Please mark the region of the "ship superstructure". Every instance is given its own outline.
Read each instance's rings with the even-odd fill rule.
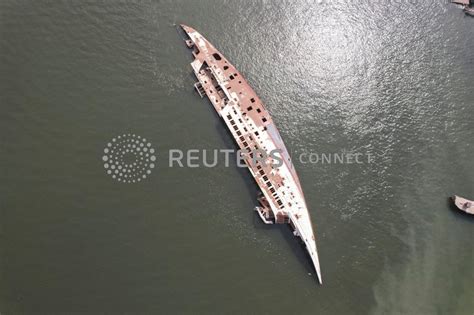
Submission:
[[[188,38],[186,42],[187,46],[192,49],[194,59],[191,65],[198,81],[194,86],[201,97],[207,97],[225,123],[240,149],[244,153],[243,158],[261,191],[261,195],[257,198],[261,206],[254,208],[265,224],[283,223],[289,224],[293,229],[294,235],[300,237],[304,244],[315,268],[320,283],[322,283],[318,254],[312,224],[299,180],[289,154],[268,112],[257,95],[238,71],[213,45],[194,29],[185,25],[181,25]],[[279,158],[274,158],[277,152]]]

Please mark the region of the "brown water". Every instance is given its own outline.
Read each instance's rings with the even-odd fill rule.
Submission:
[[[446,1],[393,1],[387,2],[335,1],[126,1],[78,2],[0,1],[1,66],[0,165],[0,313],[5,314],[183,314],[227,313],[318,314],[473,314],[474,280],[473,219],[452,210],[446,198],[454,193],[474,199],[473,138],[474,20]],[[236,168],[166,168],[166,151],[173,148],[228,149],[235,146],[208,102],[200,99],[192,89],[191,57],[172,23],[186,23],[203,33],[246,77],[268,107],[290,151],[327,153],[358,152],[374,154],[373,164],[296,164],[317,233],[324,285],[319,286],[303,249],[286,227],[264,227],[254,212],[256,189],[247,171]],[[147,179],[137,184],[120,184],[105,173],[101,159],[105,145],[115,136],[130,132],[147,138],[158,152],[157,167]]]

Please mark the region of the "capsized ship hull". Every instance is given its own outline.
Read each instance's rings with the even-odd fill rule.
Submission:
[[[258,198],[260,206],[255,209],[266,224],[283,223],[290,224],[294,231],[294,235],[300,237],[304,243],[314,266],[320,283],[322,282],[319,259],[312,224],[299,180],[287,150],[268,112],[259,98],[239,72],[213,45],[194,29],[185,25],[181,25],[188,38],[186,42],[187,46],[192,49],[194,59],[191,65],[198,81],[194,86],[201,97],[207,97],[225,123],[241,150],[248,153],[243,156],[250,172],[261,190],[261,194]],[[279,163],[271,157],[271,152],[278,152],[280,159]]]

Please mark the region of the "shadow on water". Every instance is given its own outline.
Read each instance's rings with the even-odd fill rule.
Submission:
[[[280,224],[276,226],[280,229],[281,234],[287,242],[292,251],[294,256],[296,257],[300,263],[304,267],[307,272],[312,274],[312,276],[315,276],[315,270],[312,264],[312,261],[306,249],[306,245],[304,243],[300,238],[295,236],[291,227],[289,224]]]
[[[258,214],[254,210],[253,219],[253,226],[258,230],[276,230],[280,233],[283,238],[287,243],[292,252],[293,257],[296,257],[300,264],[304,269],[307,273],[311,274],[312,277],[316,277],[316,271],[312,264],[311,258],[308,253],[305,245],[303,241],[298,237],[293,234],[293,230],[289,224],[267,224],[263,223]]]

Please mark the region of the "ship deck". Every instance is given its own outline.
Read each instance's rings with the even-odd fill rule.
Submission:
[[[322,283],[318,254],[312,224],[299,180],[289,154],[277,129],[269,113],[258,96],[239,72],[215,47],[193,28],[185,25],[180,25],[188,37],[186,44],[191,48],[194,59],[191,65],[198,81],[195,86],[201,96],[207,96],[218,114],[222,118],[243,154],[243,158],[262,193],[260,202],[263,207],[257,207],[260,216],[265,223],[289,223],[294,229],[294,234],[302,239],[318,275],[318,281]]]

